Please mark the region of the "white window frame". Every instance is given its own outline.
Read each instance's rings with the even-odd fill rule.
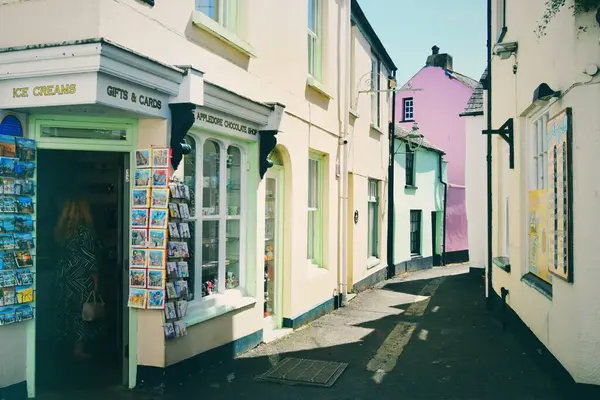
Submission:
[[[308,75],[313,77],[317,81],[322,82],[322,60],[323,22],[323,4],[322,0],[308,0],[307,4],[307,18],[309,9],[308,4],[312,3],[314,26],[314,30],[310,29],[307,21],[307,28],[308,38],[307,42],[308,50],[307,54],[308,60],[307,64],[308,70]]]
[[[323,248],[324,236],[323,223],[324,189],[324,157],[310,152],[307,179],[307,258],[309,265],[317,267],[323,267]],[[310,197],[311,176],[310,169],[310,162],[317,162],[316,192],[316,204],[311,204]],[[312,213],[315,213],[316,222],[314,225],[314,231],[311,231],[309,221]],[[310,255],[311,241],[313,251]]]
[[[194,301],[203,301],[228,294],[238,294],[242,296],[247,296],[246,283],[246,275],[247,259],[246,245],[248,236],[247,227],[247,197],[246,193],[247,183],[247,159],[248,151],[245,142],[222,138],[216,135],[202,133],[191,135],[196,144],[195,175],[195,225],[195,252],[194,267],[195,271],[194,282]],[[202,272],[202,224],[206,221],[219,221],[219,252],[218,285],[216,293],[202,297],[202,285],[203,281]],[[204,143],[209,140],[216,142],[220,147],[221,158],[219,175],[219,215],[202,216],[203,198],[203,179],[204,175],[203,154]],[[226,223],[231,220],[240,220],[240,226],[240,257],[238,284],[237,288],[225,289],[226,263]],[[240,149],[241,178],[240,187],[241,199],[240,216],[229,216],[227,210],[227,150],[230,145]]]
[[[528,180],[529,190],[543,189],[548,187],[547,156],[548,158],[547,150],[543,150],[547,145],[547,124],[549,117],[549,113],[546,112],[532,122],[532,133],[529,137],[528,156],[529,161]]]
[[[368,178],[368,191],[367,195],[368,207],[367,213],[368,217],[368,235],[367,254],[370,266],[373,261],[379,261],[380,251],[379,252],[380,242],[379,216],[380,211],[379,196],[379,186],[380,188],[379,180]],[[371,213],[371,207],[375,208],[374,213]],[[374,217],[374,221],[370,220]]]
[[[381,62],[375,55],[371,55],[371,80],[370,84],[371,98],[371,123],[375,128],[380,128],[381,124],[381,92],[380,94],[381,86]]]
[[[408,98],[403,98],[403,121],[414,121],[414,98],[412,97],[406,97]]]
[[[195,9],[213,20],[228,30],[237,33],[239,25],[239,0],[195,0]],[[202,3],[207,3],[205,2],[212,3],[216,11],[214,17],[211,16],[203,11],[203,7]]]

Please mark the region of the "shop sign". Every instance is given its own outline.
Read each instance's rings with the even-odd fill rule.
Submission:
[[[256,126],[252,126],[234,117],[212,111],[198,108],[196,111],[196,126],[206,129],[240,137],[256,140],[258,133],[258,129]]]
[[[114,79],[104,75],[100,75],[98,79],[98,102],[115,107],[127,109],[137,113],[150,115],[162,118],[168,118],[169,114],[168,104],[169,100],[168,96],[160,92],[147,89],[139,85],[120,80]]]

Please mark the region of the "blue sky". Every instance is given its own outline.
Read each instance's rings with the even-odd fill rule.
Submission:
[[[424,65],[433,45],[440,47],[440,53],[449,53],[453,58],[454,70],[478,81],[485,68],[486,58],[486,0],[460,0],[456,1],[440,0],[359,0],[359,4],[398,68],[397,79],[400,85],[404,84]]]

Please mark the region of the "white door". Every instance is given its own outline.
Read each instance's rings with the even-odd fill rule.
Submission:
[[[264,307],[265,329],[276,329],[281,327],[281,308],[282,286],[283,277],[281,272],[282,246],[283,248],[282,231],[282,193],[283,169],[279,166],[274,166],[268,170],[265,180],[265,245],[264,252],[265,256],[264,275],[264,294],[265,300]]]

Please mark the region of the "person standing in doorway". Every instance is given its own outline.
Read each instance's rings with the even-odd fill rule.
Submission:
[[[77,359],[87,359],[91,357],[85,350],[85,345],[98,330],[99,321],[89,322],[84,321],[82,317],[82,310],[84,302],[93,294],[97,293],[98,285],[98,242],[94,233],[92,217],[88,203],[83,199],[69,200],[64,204],[55,229],[55,239],[61,250],[61,256],[57,268],[57,280],[58,332],[60,340],[65,341],[74,346],[74,354]]]

